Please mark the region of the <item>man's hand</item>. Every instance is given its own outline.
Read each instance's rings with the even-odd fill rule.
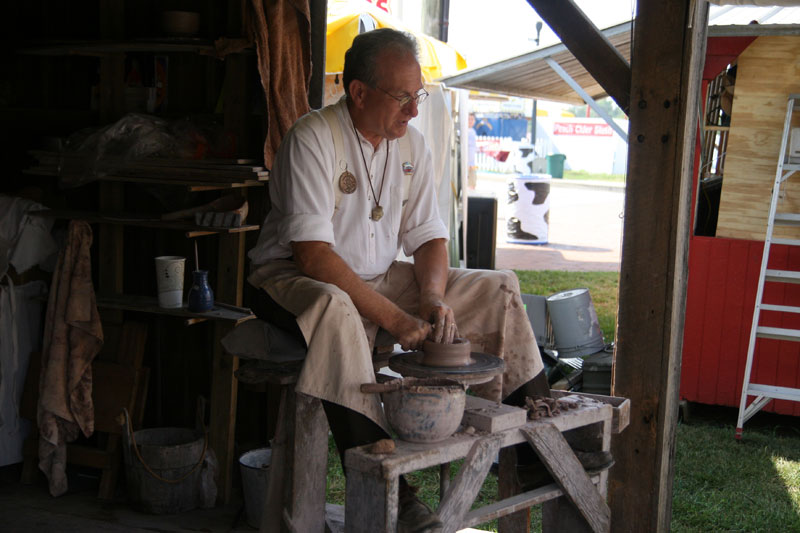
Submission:
[[[415,277],[420,288],[419,315],[425,320],[429,320],[433,327],[430,337],[433,341],[441,343],[451,343],[458,334],[453,311],[444,301],[443,296],[445,292],[448,276],[448,257],[444,239],[435,239],[425,243],[414,252],[414,259]]]
[[[440,296],[434,293],[424,293],[420,295],[420,306],[419,308],[420,316],[426,317],[430,320],[432,327],[430,335],[431,340],[438,343],[452,343],[454,338],[458,336],[457,326],[455,322],[453,310],[444,302]]]
[[[399,320],[386,329],[392,335],[405,351],[421,349],[425,339],[429,337],[431,330],[431,324],[405,313],[403,313]]]

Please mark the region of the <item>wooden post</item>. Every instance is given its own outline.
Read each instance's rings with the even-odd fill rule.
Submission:
[[[631,399],[630,427],[613,443],[616,465],[609,476],[613,531],[669,531],[671,513],[672,479],[686,284],[693,154],[697,124],[697,107],[707,28],[708,2],[650,0],[639,2],[632,57],[632,77],[630,123],[630,143],[620,284],[618,325],[612,386],[613,394]]]
[[[236,415],[238,384],[234,374],[239,364],[238,357],[226,354],[221,346],[221,340],[231,329],[231,325],[217,320],[214,325],[214,334],[212,372],[209,439],[210,445],[217,455],[219,466],[219,500],[225,504],[230,500],[232,471],[234,460],[234,434]],[[218,236],[219,241],[217,279],[215,300],[241,306],[244,277],[244,233],[227,234],[223,233]]]
[[[318,109],[324,106],[324,93],[326,50],[327,0],[311,0],[310,5],[310,11],[311,19],[310,23],[311,39],[311,60],[312,70],[308,98],[309,104],[312,109]]]

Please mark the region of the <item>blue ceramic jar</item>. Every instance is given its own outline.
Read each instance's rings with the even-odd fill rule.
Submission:
[[[204,312],[213,309],[214,299],[213,292],[208,282],[208,270],[195,270],[193,273],[193,282],[188,294],[188,310],[194,312]]]

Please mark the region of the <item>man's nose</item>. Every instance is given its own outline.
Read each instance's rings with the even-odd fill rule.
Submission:
[[[416,117],[418,114],[418,103],[416,99],[409,102],[404,108],[404,112],[412,118]]]

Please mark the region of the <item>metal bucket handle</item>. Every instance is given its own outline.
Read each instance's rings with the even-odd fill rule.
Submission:
[[[200,457],[198,461],[190,471],[178,478],[173,480],[167,479],[154,472],[141,455],[135,440],[130,417],[126,408],[123,408],[125,423],[124,433],[126,438],[126,446],[133,449],[137,458],[148,473],[156,479],[165,483],[174,484],[181,482],[195,472],[203,463],[206,455],[208,444],[208,432],[203,420],[201,413],[204,411],[205,403],[201,398],[198,402],[197,419],[198,425],[202,426],[204,437],[203,449]]]

